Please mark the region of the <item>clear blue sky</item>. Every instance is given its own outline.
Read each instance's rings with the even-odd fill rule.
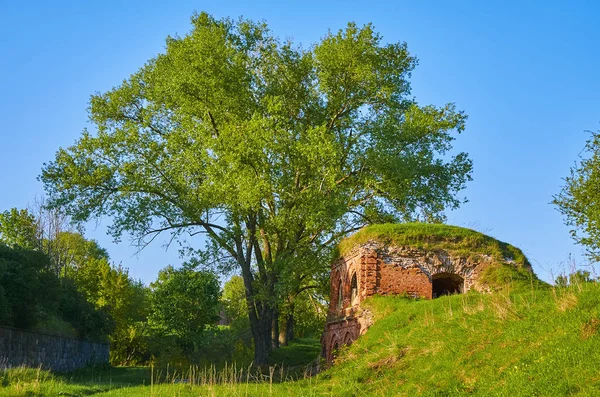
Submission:
[[[476,228],[523,249],[542,278],[549,280],[548,270],[560,271],[570,252],[580,259],[581,249],[573,245],[559,213],[549,203],[589,137],[585,130],[600,129],[600,50],[600,6],[594,1],[447,1],[383,1],[372,4],[350,1],[253,2],[149,1],[39,1],[21,2],[0,0],[0,210],[26,206],[44,191],[36,179],[44,162],[51,161],[58,147],[71,145],[88,124],[86,111],[89,95],[112,88],[163,49],[166,35],[184,34],[190,29],[189,18],[194,11],[206,11],[216,16],[246,17],[266,20],[275,33],[310,46],[328,31],[343,28],[348,21],[372,22],[387,42],[406,41],[410,51],[421,60],[412,78],[413,93],[421,104],[455,103],[469,115],[466,132],[456,141],[456,150],[467,151],[474,162],[474,180],[464,192],[470,202],[449,215],[449,223]],[[126,242],[117,245],[104,235],[105,220],[98,229],[89,228],[87,235],[108,249],[113,260],[129,267],[132,275],[147,282],[154,280],[160,267],[179,263],[176,251],[165,252],[159,241],[138,256]]]

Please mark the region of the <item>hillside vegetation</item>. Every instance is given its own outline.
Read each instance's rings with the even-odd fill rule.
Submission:
[[[205,375],[196,374],[195,382],[203,385],[184,384],[173,378],[166,384],[148,384],[148,378],[144,379],[145,385],[123,388],[125,384],[116,384],[106,374],[101,382],[84,384],[82,380],[70,380],[59,378],[47,382],[23,381],[3,375],[3,395],[49,395],[158,396],[238,395],[244,396],[278,395],[413,396],[451,396],[456,395],[483,396],[504,395],[521,396],[600,395],[600,285],[596,283],[583,283],[555,289],[549,287],[515,291],[507,289],[490,294],[471,293],[444,297],[433,300],[415,300],[402,297],[372,297],[364,303],[375,315],[376,323],[350,347],[342,349],[333,367],[314,377],[299,381],[270,384],[268,374],[261,382],[230,374],[225,384],[218,385]]]

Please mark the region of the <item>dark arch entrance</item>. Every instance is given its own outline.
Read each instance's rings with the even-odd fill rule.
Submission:
[[[440,273],[432,276],[432,294],[433,298],[440,297],[440,296],[461,293],[463,292],[464,281],[462,277],[456,274],[448,273]]]

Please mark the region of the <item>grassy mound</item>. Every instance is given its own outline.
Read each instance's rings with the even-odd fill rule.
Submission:
[[[374,297],[366,303],[374,312],[379,320],[353,345],[341,354],[333,368],[321,375],[327,390],[349,395],[413,395],[436,396],[468,395],[479,396],[502,395],[527,396],[600,395],[600,284],[586,284],[559,290],[549,289],[515,293],[499,292],[487,295],[475,294],[456,295],[429,301],[417,301],[396,297]]]
[[[457,256],[468,257],[479,255],[488,255],[500,262],[513,262],[521,266],[530,268],[530,264],[521,250],[509,244],[505,243],[479,232],[466,228],[442,224],[414,223],[405,223],[403,224],[379,224],[366,227],[341,242],[339,246],[339,255],[342,256],[356,246],[373,240],[394,246],[408,246],[428,250],[443,250]]]

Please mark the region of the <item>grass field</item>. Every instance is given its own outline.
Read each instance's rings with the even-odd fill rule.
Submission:
[[[413,300],[401,297],[374,297],[364,302],[375,314],[376,322],[365,335],[348,348],[342,350],[333,367],[313,377],[295,381],[277,382],[278,377],[273,373],[251,378],[240,375],[239,369],[229,368],[216,374],[198,371],[186,380],[172,376],[167,380],[164,372],[142,368],[114,368],[95,372],[91,370],[69,375],[53,375],[44,371],[17,369],[3,372],[0,376],[1,383],[0,396],[204,396],[438,396],[596,396],[600,395],[600,284],[589,283],[558,289],[547,287],[515,292],[506,290],[486,295],[474,293],[444,297],[433,300]],[[305,340],[278,352],[280,361],[297,366],[319,349],[316,341]]]

